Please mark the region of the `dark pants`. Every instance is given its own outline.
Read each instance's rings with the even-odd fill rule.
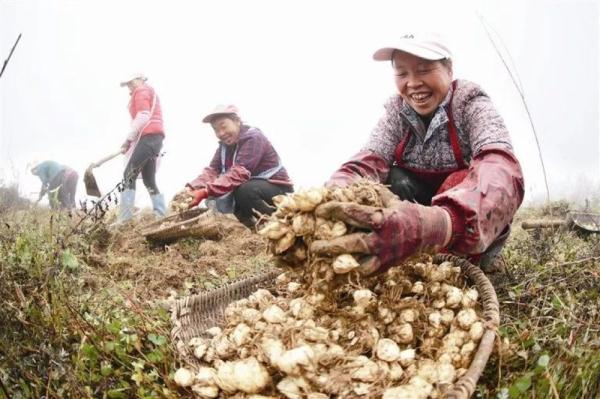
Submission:
[[[417,177],[411,172],[395,166],[390,169],[387,185],[388,183],[391,187],[391,191],[399,197],[400,199],[418,203],[424,205],[431,205],[431,200],[435,193],[434,188]]]
[[[75,207],[75,197],[78,180],[78,175],[76,171],[68,167],[66,167],[56,175],[51,181],[46,191],[49,199],[49,204],[52,209],[71,209]]]
[[[77,172],[69,168],[67,168],[64,173],[62,183],[59,189],[58,194],[58,199],[62,208],[71,209],[75,207],[75,197],[78,180],[78,176]]]
[[[124,176],[125,189],[130,189],[135,190],[137,177],[141,171],[143,182],[151,196],[159,193],[155,178],[156,172],[156,163],[161,149],[164,136],[161,134],[149,134],[141,137],[137,144],[125,169]]]
[[[401,199],[419,203],[423,205],[431,205],[432,197],[436,195],[438,188],[434,187],[420,179],[413,173],[396,166],[393,166],[390,171],[387,183],[391,186],[391,191]],[[508,225],[488,248],[481,254],[475,255],[468,257],[470,261],[483,267],[486,267],[493,263],[496,258],[501,252],[510,234],[510,225]]]
[[[272,198],[277,195],[293,192],[293,187],[289,186],[273,184],[263,179],[251,179],[238,187],[233,193],[235,200],[235,207],[234,214],[240,222],[250,228],[254,227],[256,221],[255,217],[256,215],[254,211],[264,214],[269,215],[274,212],[275,208],[273,204]]]

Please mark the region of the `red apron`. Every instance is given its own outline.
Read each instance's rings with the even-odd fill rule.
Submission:
[[[447,106],[445,108],[448,118],[447,128],[449,139],[457,165],[458,167],[441,170],[435,170],[415,168],[407,166],[402,159],[407,145],[412,135],[411,129],[396,147],[394,155],[396,165],[403,169],[408,170],[427,183],[436,190],[437,194],[448,190],[461,182],[466,176],[469,166],[465,163],[462,152],[460,148],[457,130],[455,125],[451,107],[454,92],[456,88],[456,80],[452,84],[452,94]]]
[[[396,165],[413,173],[420,179],[431,185],[436,191],[436,195],[444,192],[461,183],[467,175],[469,166],[465,163],[462,152],[460,148],[458,136],[451,108],[452,99],[456,86],[456,80],[452,84],[453,92],[449,102],[445,109],[448,116],[448,122],[447,127],[449,139],[457,165],[458,167],[441,170],[420,169],[407,166],[402,159],[407,145],[413,132],[409,131],[395,149],[395,159]],[[486,265],[492,262],[502,249],[510,233],[510,224],[502,232],[490,246],[487,250],[480,254],[474,254],[467,257],[474,264]],[[449,249],[445,249],[440,252],[447,253]]]

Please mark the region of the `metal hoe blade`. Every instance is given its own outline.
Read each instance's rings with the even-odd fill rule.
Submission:
[[[84,174],[84,182],[86,190],[86,194],[90,196],[101,197],[101,193],[98,186],[95,178],[92,171],[92,168],[87,168]]]

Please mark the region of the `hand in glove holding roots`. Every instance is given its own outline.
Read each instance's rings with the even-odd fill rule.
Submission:
[[[193,199],[192,189],[185,188],[177,193],[175,195],[171,201],[170,208],[175,212],[180,212],[188,209],[190,203]]]
[[[198,205],[201,201],[207,198],[208,198],[208,192],[204,187],[203,189],[194,190],[191,194],[193,198],[189,204],[189,208],[191,208]]]
[[[445,209],[437,206],[427,206],[400,200],[388,189],[382,187],[378,190],[385,207],[375,207],[346,202],[328,202],[317,207],[315,211],[316,216],[328,219],[340,220],[354,227],[372,229],[372,233],[358,232],[330,240],[320,240],[312,242],[311,249],[313,253],[330,256],[334,256],[346,253],[368,255],[362,260],[359,272],[365,276],[385,271],[390,267],[413,255],[424,252],[435,252],[449,244],[452,229],[450,215]]]

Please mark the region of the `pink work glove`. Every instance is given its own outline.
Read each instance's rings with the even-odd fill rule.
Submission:
[[[208,191],[204,188],[192,191],[193,199],[188,206],[188,209],[198,205],[200,202],[208,197]]]
[[[445,209],[435,206],[425,206],[406,201],[401,201],[386,189],[380,189],[385,207],[381,208],[349,203],[332,201],[321,205],[315,210],[316,216],[331,219],[341,220],[348,224],[361,228],[374,230],[370,233],[355,233],[330,240],[319,240],[312,243],[311,248],[313,253],[330,256],[334,256],[345,253],[371,255],[361,260],[360,274],[367,275],[383,272],[412,255],[427,252],[437,252],[449,243],[451,235],[451,217]]]

